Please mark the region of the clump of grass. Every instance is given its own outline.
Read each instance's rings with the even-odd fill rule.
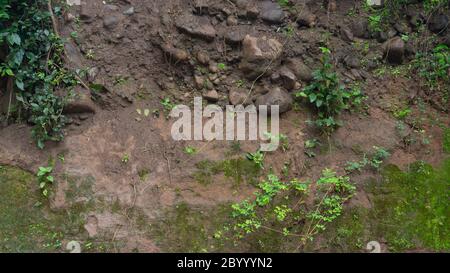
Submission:
[[[445,130],[444,128],[443,141],[443,149],[445,153],[450,154],[450,128],[446,128]]]

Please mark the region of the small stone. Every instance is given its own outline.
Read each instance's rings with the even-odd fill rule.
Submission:
[[[212,73],[218,73],[219,70],[216,62],[210,62],[209,67],[208,65],[208,70]]]
[[[129,8],[122,13],[125,15],[133,15],[135,12],[134,7],[131,7]]]
[[[211,102],[217,102],[219,99],[219,95],[217,91],[213,89],[214,90],[211,90],[205,93],[203,97],[207,100]]]
[[[104,27],[108,29],[112,29],[116,27],[117,26],[119,22],[119,18],[115,16],[108,16],[103,19],[103,23]]]
[[[187,51],[180,49],[178,49],[169,44],[166,44],[162,46],[163,51],[176,61],[179,62],[185,62],[189,60],[189,55]]]
[[[93,67],[89,69],[88,70],[87,75],[89,83],[90,82],[94,82],[99,72],[99,69],[97,67]]]
[[[283,66],[279,71],[280,79],[282,80],[283,84],[283,85],[287,90],[291,90],[294,89],[296,84],[297,78],[293,72],[285,66]]]
[[[67,23],[70,23],[74,21],[76,17],[71,13],[67,13],[66,16],[65,20],[66,20]]]
[[[354,36],[352,32],[349,28],[345,27],[341,27],[340,31],[342,39],[345,41],[349,42],[353,42],[354,40]]]
[[[286,61],[286,66],[295,74],[297,78],[303,81],[308,83],[308,82],[312,81],[313,77],[311,69],[302,61],[303,60],[291,58]]]
[[[231,45],[238,45],[242,44],[243,41],[248,32],[244,30],[245,29],[238,27],[240,28],[233,29],[226,32],[224,37],[226,42]]]
[[[258,7],[256,5],[252,5],[252,4],[247,6],[246,15],[247,15],[247,19],[254,20],[258,18],[260,12],[259,11]]]
[[[274,39],[269,39],[265,37],[258,38],[247,35],[243,42],[243,53],[242,60],[239,67],[244,73],[247,77],[253,79],[266,72],[268,63],[276,64],[281,56],[283,47],[281,43]]]
[[[194,0],[194,6],[196,14],[200,15],[207,14],[209,10],[208,0]]]
[[[390,63],[399,64],[403,63],[403,59],[405,54],[405,42],[399,37],[394,37],[386,42],[383,46],[384,50],[384,55]]]
[[[234,26],[238,24],[238,20],[235,16],[231,15],[229,17],[228,15],[227,21],[227,25],[230,26]]]
[[[365,38],[365,39],[369,38],[368,23],[367,19],[361,19],[354,22],[353,21],[352,27],[352,31],[354,36],[360,38]]]
[[[263,1],[261,5],[261,18],[265,21],[269,23],[279,24],[282,23],[285,15],[284,12],[278,3],[269,1]]]
[[[196,75],[195,74],[194,79],[195,87],[200,90],[204,88],[205,81],[203,77]]]
[[[298,23],[299,27],[303,27],[304,26],[310,28],[315,26],[317,20],[317,16],[315,15],[307,9],[306,8],[302,10],[298,16],[297,25]]]
[[[358,57],[354,55],[349,55],[345,57],[344,62],[348,68],[360,68],[361,66],[361,65],[360,61]]]
[[[204,65],[208,65],[210,61],[210,59],[209,55],[205,52],[203,51],[199,51],[196,56],[199,63]]]
[[[229,92],[229,100],[232,105],[241,105],[245,103],[248,97],[248,96],[247,92],[243,89],[239,88],[232,88]]]
[[[337,5],[336,0],[329,0],[328,3],[328,11],[332,12],[336,12],[337,8]]]
[[[430,19],[428,26],[430,31],[437,34],[442,34],[449,26],[449,19],[447,15],[443,14],[434,14]]]
[[[77,117],[82,121],[87,120],[89,117],[89,115],[87,114],[81,114]]]
[[[186,33],[194,37],[197,37],[204,40],[209,41],[213,41],[216,36],[216,31],[209,21],[208,17],[198,17],[191,14],[185,14],[177,19],[176,24],[177,28]]]

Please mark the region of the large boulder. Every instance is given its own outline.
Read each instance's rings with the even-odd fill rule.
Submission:
[[[276,87],[276,88],[272,90],[266,94],[260,96],[256,99],[255,104],[258,107],[264,105],[269,106],[268,108],[270,111],[270,106],[274,105],[278,105],[280,114],[288,111],[291,110],[293,102],[292,96],[286,91],[281,89],[281,88]]]
[[[269,39],[266,37],[258,38],[247,35],[246,36],[243,41],[243,49],[242,60],[239,67],[246,76],[251,79],[254,79],[263,74],[270,71],[270,68],[276,67],[279,62],[282,53],[283,45],[275,39]]]

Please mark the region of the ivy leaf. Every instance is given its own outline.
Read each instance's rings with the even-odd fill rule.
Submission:
[[[15,33],[14,33],[7,36],[7,40],[10,45],[13,46],[14,44],[19,45],[21,44],[21,39],[19,35]]]
[[[18,88],[22,91],[24,91],[24,84],[22,80],[16,79],[15,81],[17,88]]]
[[[23,49],[19,49],[21,50],[17,51],[15,55],[14,54],[13,62],[18,66],[20,66],[22,64],[23,58],[25,53]]]

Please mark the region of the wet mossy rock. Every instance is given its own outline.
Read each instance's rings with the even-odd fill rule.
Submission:
[[[446,160],[441,167],[434,169],[429,165],[419,161],[409,166],[409,172],[404,172],[394,165],[386,166],[383,172],[383,182],[372,181],[367,184],[366,190],[371,196],[372,208],[354,207],[347,209],[340,219],[324,234],[327,248],[335,251],[352,252],[364,252],[367,242],[375,240],[386,244],[388,252],[417,251],[450,251],[450,207],[448,201],[450,197],[450,160]]]
[[[50,208],[50,201],[43,196],[38,188],[38,181],[34,174],[15,167],[0,165],[0,210],[0,252],[67,252],[66,245],[69,241],[79,241],[82,245],[82,252],[114,251],[109,242],[105,241],[94,242],[89,239],[87,233],[84,229],[89,213],[96,210],[102,211],[112,209],[113,205],[104,203],[100,200],[96,200],[95,205],[91,200],[80,202],[90,196],[92,179],[88,177],[80,182],[74,181],[81,178],[70,178],[75,184],[70,183],[66,196],[70,204],[62,208]],[[74,202],[75,194],[80,197],[78,201]]]

